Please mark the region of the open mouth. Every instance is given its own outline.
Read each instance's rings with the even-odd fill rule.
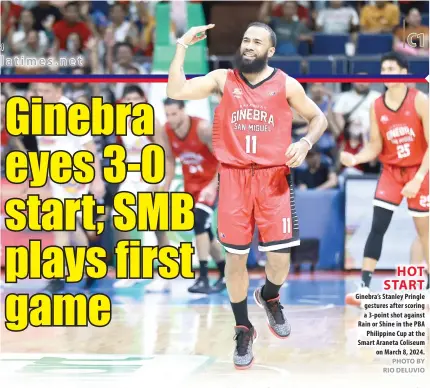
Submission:
[[[254,59],[256,57],[255,54],[247,52],[246,52],[242,55],[247,58],[251,58]]]

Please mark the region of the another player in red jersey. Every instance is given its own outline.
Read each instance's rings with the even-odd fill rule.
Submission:
[[[346,303],[361,306],[357,294],[369,293],[370,282],[382,250],[383,238],[389,226],[394,210],[402,202],[403,197],[407,198],[409,211],[413,219],[428,264],[429,261],[429,166],[428,144],[429,126],[428,97],[414,88],[408,88],[404,83],[388,83],[386,93],[375,101],[371,111],[371,130],[369,143],[355,156],[345,152],[341,154],[341,162],[348,167],[374,160],[378,155],[383,167],[375,193],[373,218],[371,230],[364,249],[364,259],[362,271],[362,283],[360,289],[355,293],[346,295]],[[398,74],[407,74],[408,66],[407,60],[401,55],[397,53],[391,53],[383,56],[381,63],[381,73],[389,75]],[[426,288],[430,288],[430,280]]]
[[[318,107],[309,99],[300,83],[279,70],[268,66],[268,59],[275,54],[276,36],[270,27],[262,23],[252,23],[245,31],[237,58],[237,70],[215,70],[204,76],[187,80],[183,71],[184,58],[188,46],[206,38],[206,31],[215,25],[194,27],[178,40],[176,53],[170,67],[167,91],[169,97],[181,100],[206,98],[213,93],[221,93],[222,99],[216,110],[213,128],[213,147],[215,156],[220,163],[219,184],[218,239],[227,251],[226,264],[227,287],[236,323],[236,345],[233,358],[236,369],[249,368],[254,360],[252,346],[257,333],[248,318],[247,299],[249,281],[246,268],[247,257],[256,224],[260,235],[259,249],[267,252],[266,283],[253,293],[258,306],[265,309],[270,329],[277,338],[286,338],[290,333],[290,327],[280,302],[279,291],[288,274],[290,262],[290,247],[299,245],[299,232],[290,172],[290,168],[299,166],[312,146],[320,137],[327,126],[327,120]],[[291,144],[292,108],[309,121],[308,134],[298,142]]]
[[[214,211],[217,205],[218,163],[212,152],[212,131],[208,121],[187,115],[184,102],[170,99],[166,99],[164,103],[167,122],[164,128],[164,145],[166,156],[166,176],[164,184],[164,191],[168,191],[174,177],[175,159],[179,159],[182,165],[184,184],[184,191],[192,194],[194,198],[195,208],[194,207],[195,221],[194,230],[196,238],[196,244],[200,265],[200,275],[193,286],[187,290],[193,293],[207,293],[220,292],[226,288],[224,278],[225,262],[222,256],[220,246],[214,238],[212,230],[212,219]],[[208,261],[209,255],[214,259],[220,272],[220,277],[211,288],[208,278]]]

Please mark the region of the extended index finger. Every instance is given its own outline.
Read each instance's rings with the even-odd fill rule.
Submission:
[[[209,29],[213,29],[211,28],[215,27],[215,24],[207,24],[209,25],[199,26],[195,27],[197,33],[203,32]]]

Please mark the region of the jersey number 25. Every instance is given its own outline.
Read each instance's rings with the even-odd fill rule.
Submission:
[[[410,144],[406,143],[407,144],[398,145],[397,148],[397,154],[399,159],[405,158],[409,156],[410,156]]]

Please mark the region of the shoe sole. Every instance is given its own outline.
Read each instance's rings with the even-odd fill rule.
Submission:
[[[250,363],[244,366],[241,365],[241,366],[234,364],[235,369],[238,370],[246,370],[251,368],[254,362],[255,358],[256,357],[253,357]],[[255,334],[253,342],[253,346],[256,342],[258,337],[258,333],[257,330],[253,329],[255,330]]]
[[[223,289],[213,289],[212,293],[220,293],[225,290],[226,290],[226,287],[221,288]]]
[[[205,291],[196,290],[192,290],[188,289],[189,294],[190,293],[197,294],[204,294],[208,295],[213,293],[212,291],[204,292]]]
[[[286,338],[287,340],[291,333],[291,327],[289,334],[286,336],[281,336],[274,331],[274,330],[271,326],[269,321],[267,317],[266,316],[266,321],[269,329],[274,336],[279,339],[285,340]],[[256,289],[253,294],[254,299],[258,307],[259,307],[265,310],[263,305],[259,302],[257,296],[256,298],[257,289]]]

